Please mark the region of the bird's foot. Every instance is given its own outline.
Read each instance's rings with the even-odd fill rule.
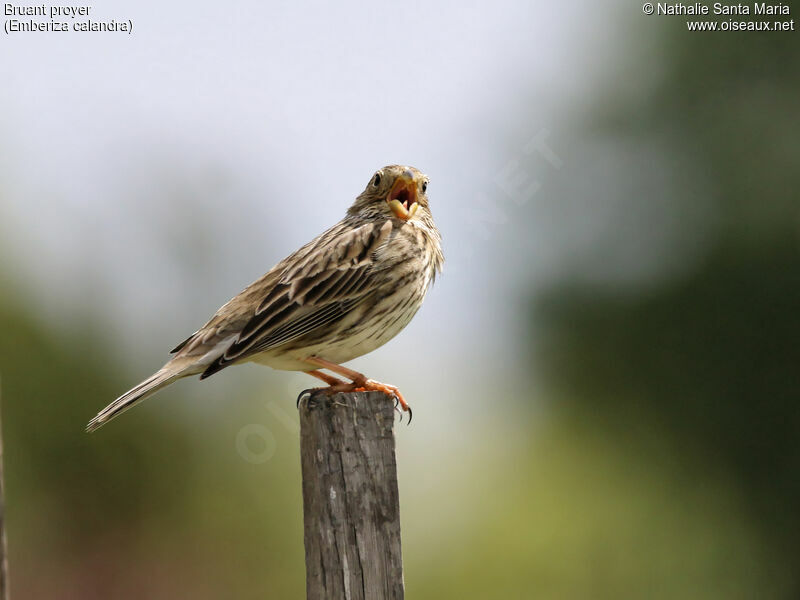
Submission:
[[[370,391],[378,391],[395,398],[395,409],[401,408],[400,416],[402,421],[402,412],[409,412],[409,418],[408,423],[410,424],[413,414],[410,407],[397,387],[392,385],[369,379],[363,374],[348,368],[312,355],[304,360],[319,369],[307,371],[307,373],[324,381],[330,385],[326,388],[316,388],[331,394],[339,392]],[[323,372],[319,368],[327,369],[351,380],[351,383],[345,382]],[[311,390],[305,390],[301,396]]]
[[[364,378],[363,380],[357,380],[352,383],[355,387],[353,391],[379,391],[394,398],[395,402],[395,408],[399,408],[403,411],[400,413],[402,421],[402,412],[409,412],[409,424],[413,415],[412,410],[397,387],[390,384],[387,384],[373,380]]]
[[[317,403],[310,403],[315,394],[319,392],[323,393],[329,397],[337,393],[347,393],[356,391],[353,383],[339,382],[328,386],[322,387],[309,388],[301,391],[297,398],[296,404],[298,408],[304,397],[308,397],[306,404],[308,408],[315,408]],[[341,403],[335,403],[335,404],[345,406]]]

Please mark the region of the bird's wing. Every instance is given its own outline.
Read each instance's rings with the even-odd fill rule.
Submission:
[[[351,229],[340,224],[294,253],[220,309],[211,321],[194,335],[207,348],[215,342],[236,336],[217,359],[211,361],[201,378],[207,377],[232,363],[296,339],[341,318],[369,296],[377,269],[375,263],[376,251],[389,240],[393,224],[387,220]],[[189,350],[196,345],[191,338],[180,347]]]

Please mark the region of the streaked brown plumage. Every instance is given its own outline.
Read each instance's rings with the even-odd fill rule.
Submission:
[[[428,288],[443,265],[440,237],[429,209],[427,195],[428,178],[413,167],[390,165],[376,172],[340,222],[292,254],[220,308],[208,322],[173,350],[174,356],[160,370],[104,408],[86,427],[92,432],[139,401],[179,378],[197,374],[203,379],[232,364],[253,361],[282,370],[302,370],[327,382],[333,390],[376,389],[394,394],[405,410],[407,406],[396,388],[370,380],[340,364],[378,348],[402,330],[421,306]],[[350,383],[321,372],[323,367],[347,378]]]

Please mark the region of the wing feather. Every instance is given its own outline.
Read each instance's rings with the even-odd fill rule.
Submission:
[[[210,364],[201,377],[207,377],[232,363],[294,340],[345,316],[369,296],[377,269],[375,264],[376,252],[388,240],[392,230],[392,223],[388,220],[381,223],[370,223],[352,230],[342,224],[330,230],[277,266],[279,277],[263,279],[270,284],[264,289],[259,291],[262,295],[256,309],[241,327],[239,334],[218,360]]]

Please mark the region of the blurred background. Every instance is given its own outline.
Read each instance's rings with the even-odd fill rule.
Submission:
[[[184,379],[90,437],[83,426],[99,409],[160,366],[173,348],[241,288],[341,217],[378,167],[398,162],[417,166],[431,177],[430,195],[448,263],[417,317],[396,340],[351,365],[401,388],[414,408],[414,425],[397,429],[407,594],[411,598],[800,598],[800,409],[797,341],[800,334],[800,111],[798,33],[688,33],[684,17],[644,16],[638,3],[578,2],[406,3],[401,8],[363,3],[113,3],[92,9],[93,20],[133,20],[133,34],[28,33],[3,36],[0,65],[0,365],[12,598],[300,598],[305,592],[296,395],[315,380],[251,365],[227,370],[204,382]]]

